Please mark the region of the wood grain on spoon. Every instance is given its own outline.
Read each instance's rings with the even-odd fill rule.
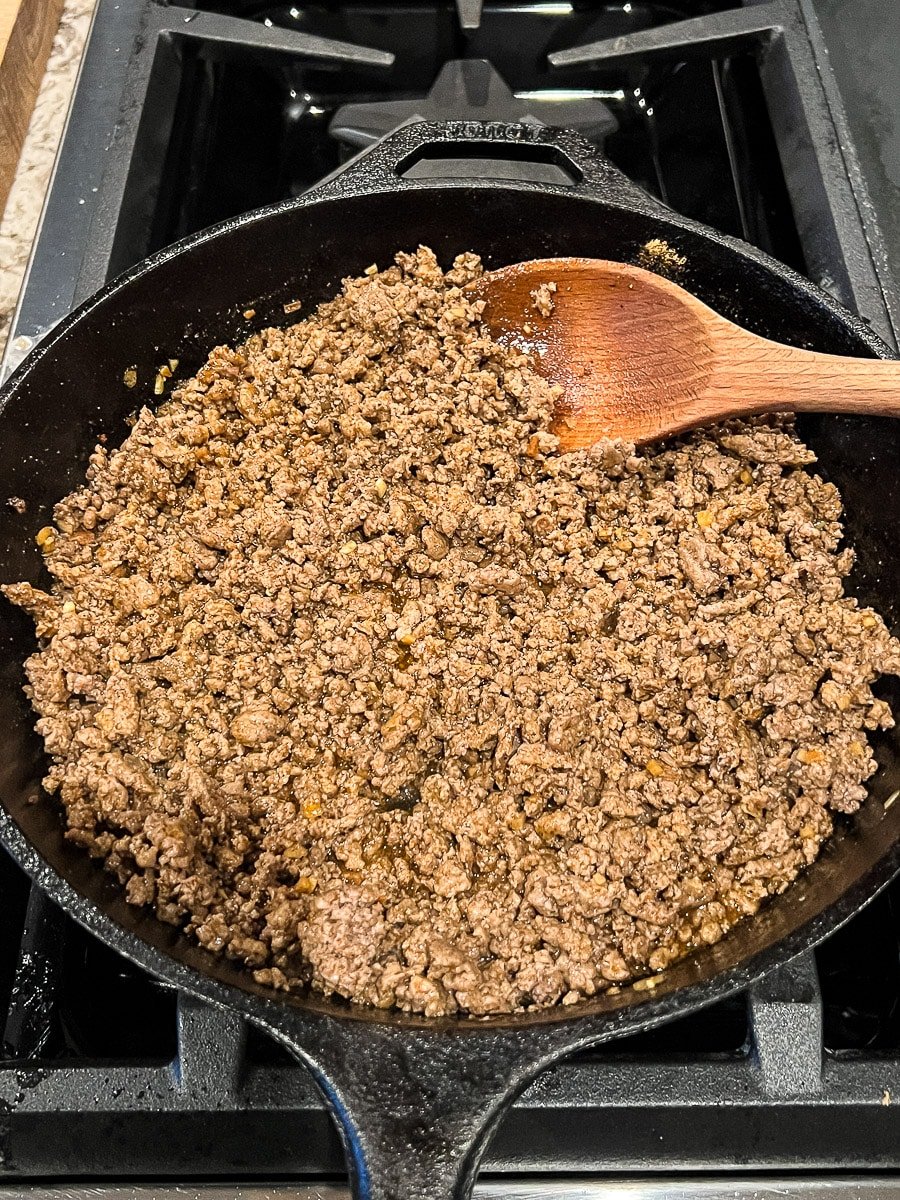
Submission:
[[[577,449],[609,436],[645,443],[725,418],[777,411],[808,411],[900,416],[900,362],[840,357],[790,347],[761,338],[731,323],[672,281],[635,266],[597,259],[560,258],[528,261],[488,273],[472,287],[486,303],[484,318],[494,339],[534,353],[539,373],[563,388],[553,426],[564,450]],[[544,318],[535,307],[534,292],[544,283],[556,284],[553,313]]]

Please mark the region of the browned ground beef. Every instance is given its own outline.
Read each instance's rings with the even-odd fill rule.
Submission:
[[[433,1014],[498,1012],[575,1001],[663,968],[695,944],[711,943],[814,860],[837,812],[854,812],[875,767],[866,732],[892,722],[868,686],[880,673],[900,670],[900,649],[876,614],[841,594],[853,554],[839,549],[841,504],[837,490],[803,468],[814,459],[786,421],[731,423],[643,453],[616,443],[562,456],[547,429],[554,397],[523,357],[489,342],[463,286],[481,270],[467,254],[445,275],[423,249],[383,272],[347,282],[343,294],[294,327],[264,331],[236,350],[223,347],[155,413],[144,409],[121,450],[94,452],[85,487],[58,504],[55,530],[40,537],[55,584],[49,595],[21,583],[4,591],[34,615],[42,647],[28,662],[30,692],[52,763],[46,784],[65,806],[70,838],[107,862],[135,904],[146,904],[279,989],[311,985],[364,1003]]]

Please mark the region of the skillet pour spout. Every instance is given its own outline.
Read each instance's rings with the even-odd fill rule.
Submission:
[[[387,262],[398,249],[430,244],[443,262],[474,248],[489,270],[536,257],[583,257],[635,262],[650,239],[664,240],[685,262],[684,286],[725,317],[783,344],[856,357],[891,357],[887,347],[834,299],[759,251],[674,214],[636,188],[589,145],[569,132],[537,126],[468,122],[406,125],[311,193],[203,231],[137,265],[85,302],[37,347],[0,392],[0,430],[6,495],[23,498],[26,512],[0,504],[0,579],[46,583],[33,533],[51,520],[53,505],[80,483],[99,431],[117,445],[136,404],[154,399],[122,385],[126,368],[152,385],[161,355],[178,359],[185,377],[197,372],[210,348],[270,324],[289,323],[282,306],[300,295],[307,310],[337,292],[341,278]],[[12,856],[67,912],[113,948],[182,990],[239,1013],[282,1042],[314,1074],[342,1136],[355,1200],[466,1200],[479,1163],[504,1112],[536,1074],[562,1056],[695,1011],[749,985],[808,950],[849,919],[895,875],[900,865],[900,805],[884,805],[900,782],[900,738],[885,732],[876,748],[881,767],[859,814],[844,823],[801,881],[710,947],[705,947],[641,989],[610,990],[585,1004],[504,1018],[428,1021],[390,1012],[362,1011],[323,997],[277,995],[147,911],[128,905],[113,878],[66,839],[58,806],[40,791],[46,765],[23,686],[22,663],[34,648],[33,628],[24,614],[0,602],[0,797],[0,837]],[[900,612],[900,563],[894,547],[899,510],[893,471],[900,452],[900,422],[880,418],[812,417],[800,430],[844,498],[846,536],[858,553],[852,591],[895,626]],[[896,680],[881,693],[900,711]],[[257,314],[251,328],[241,314],[252,306]]]

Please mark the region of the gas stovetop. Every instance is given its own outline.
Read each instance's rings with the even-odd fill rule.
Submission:
[[[216,220],[301,193],[399,124],[416,119],[465,118],[569,125],[597,144],[631,178],[681,213],[753,242],[823,285],[896,345],[900,302],[814,12],[807,0],[768,0],[738,6],[699,0],[441,2],[276,4],[236,0],[187,8],[144,0],[101,0],[8,352],[7,369],[82,297],[147,253]],[[900,885],[896,885],[820,949],[752,990],[693,1016],[560,1064],[539,1077],[508,1114],[486,1156],[481,1191],[493,1197],[733,1197],[743,1195],[897,1195],[887,1173],[900,1168]],[[41,1180],[86,1179],[92,1195],[145,1197],[186,1180],[207,1179],[207,1200],[237,1195],[224,1181],[243,1180],[246,1196],[343,1197],[344,1162],[338,1138],[310,1075],[260,1032],[147,976],[73,924],[0,856],[0,1021],[5,1020],[0,1079],[0,1200]],[[265,1181],[288,1178],[289,1190]]]

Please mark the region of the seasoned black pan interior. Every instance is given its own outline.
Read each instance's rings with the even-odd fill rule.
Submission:
[[[524,192],[507,184],[476,188],[457,186],[347,196],[258,214],[149,261],[65,323],[4,391],[0,417],[0,457],[4,494],[26,500],[24,515],[0,503],[0,579],[40,581],[42,568],[33,533],[48,522],[53,504],[82,479],[88,455],[101,432],[115,445],[127,432],[126,417],[141,403],[153,404],[152,383],[160,364],[177,357],[179,376],[191,375],[214,344],[241,339],[253,328],[298,319],[283,313],[283,303],[301,298],[305,311],[337,290],[341,277],[387,261],[395,250],[429,243],[444,262],[460,251],[474,248],[491,268],[524,259],[557,255],[586,255],[630,261],[650,237],[665,237],[688,261],[685,285],[731,319],[773,339],[837,354],[871,355],[879,345],[862,327],[788,274],[722,241],[648,211],[626,210],[591,196],[549,190]],[[47,865],[40,881],[115,944],[133,954],[132,934],[146,944],[141,961],[171,975],[171,959],[250,993],[260,991],[238,968],[214,958],[155,918],[124,904],[117,885],[80,851],[63,842],[61,818],[53,802],[39,802],[42,749],[22,689],[22,661],[35,645],[30,620],[3,601],[0,608],[0,794],[12,820]],[[795,886],[723,940],[672,970],[658,992],[677,1007],[677,990],[749,961],[770,965],[778,956],[801,949],[843,921],[895,869],[900,807],[883,804],[900,785],[900,741],[892,731],[879,739],[880,770],[864,810],[844,826],[818,862]],[[892,552],[900,500],[892,473],[900,453],[900,421],[827,417],[806,420],[802,432],[820,456],[820,468],[844,494],[848,538],[859,554],[851,585],[860,599],[877,607],[896,631],[900,614],[900,558]],[[586,1007],[601,1014],[647,997],[621,994]],[[33,871],[38,868],[11,824],[5,839]],[[299,998],[293,1004],[326,1011],[349,1012],[324,1000]],[[881,692],[900,714],[900,691],[892,680]],[[56,876],[67,878],[81,900],[59,891]],[[136,370],[139,384],[130,390],[122,381],[127,368]],[[92,917],[96,905],[111,921]]]

